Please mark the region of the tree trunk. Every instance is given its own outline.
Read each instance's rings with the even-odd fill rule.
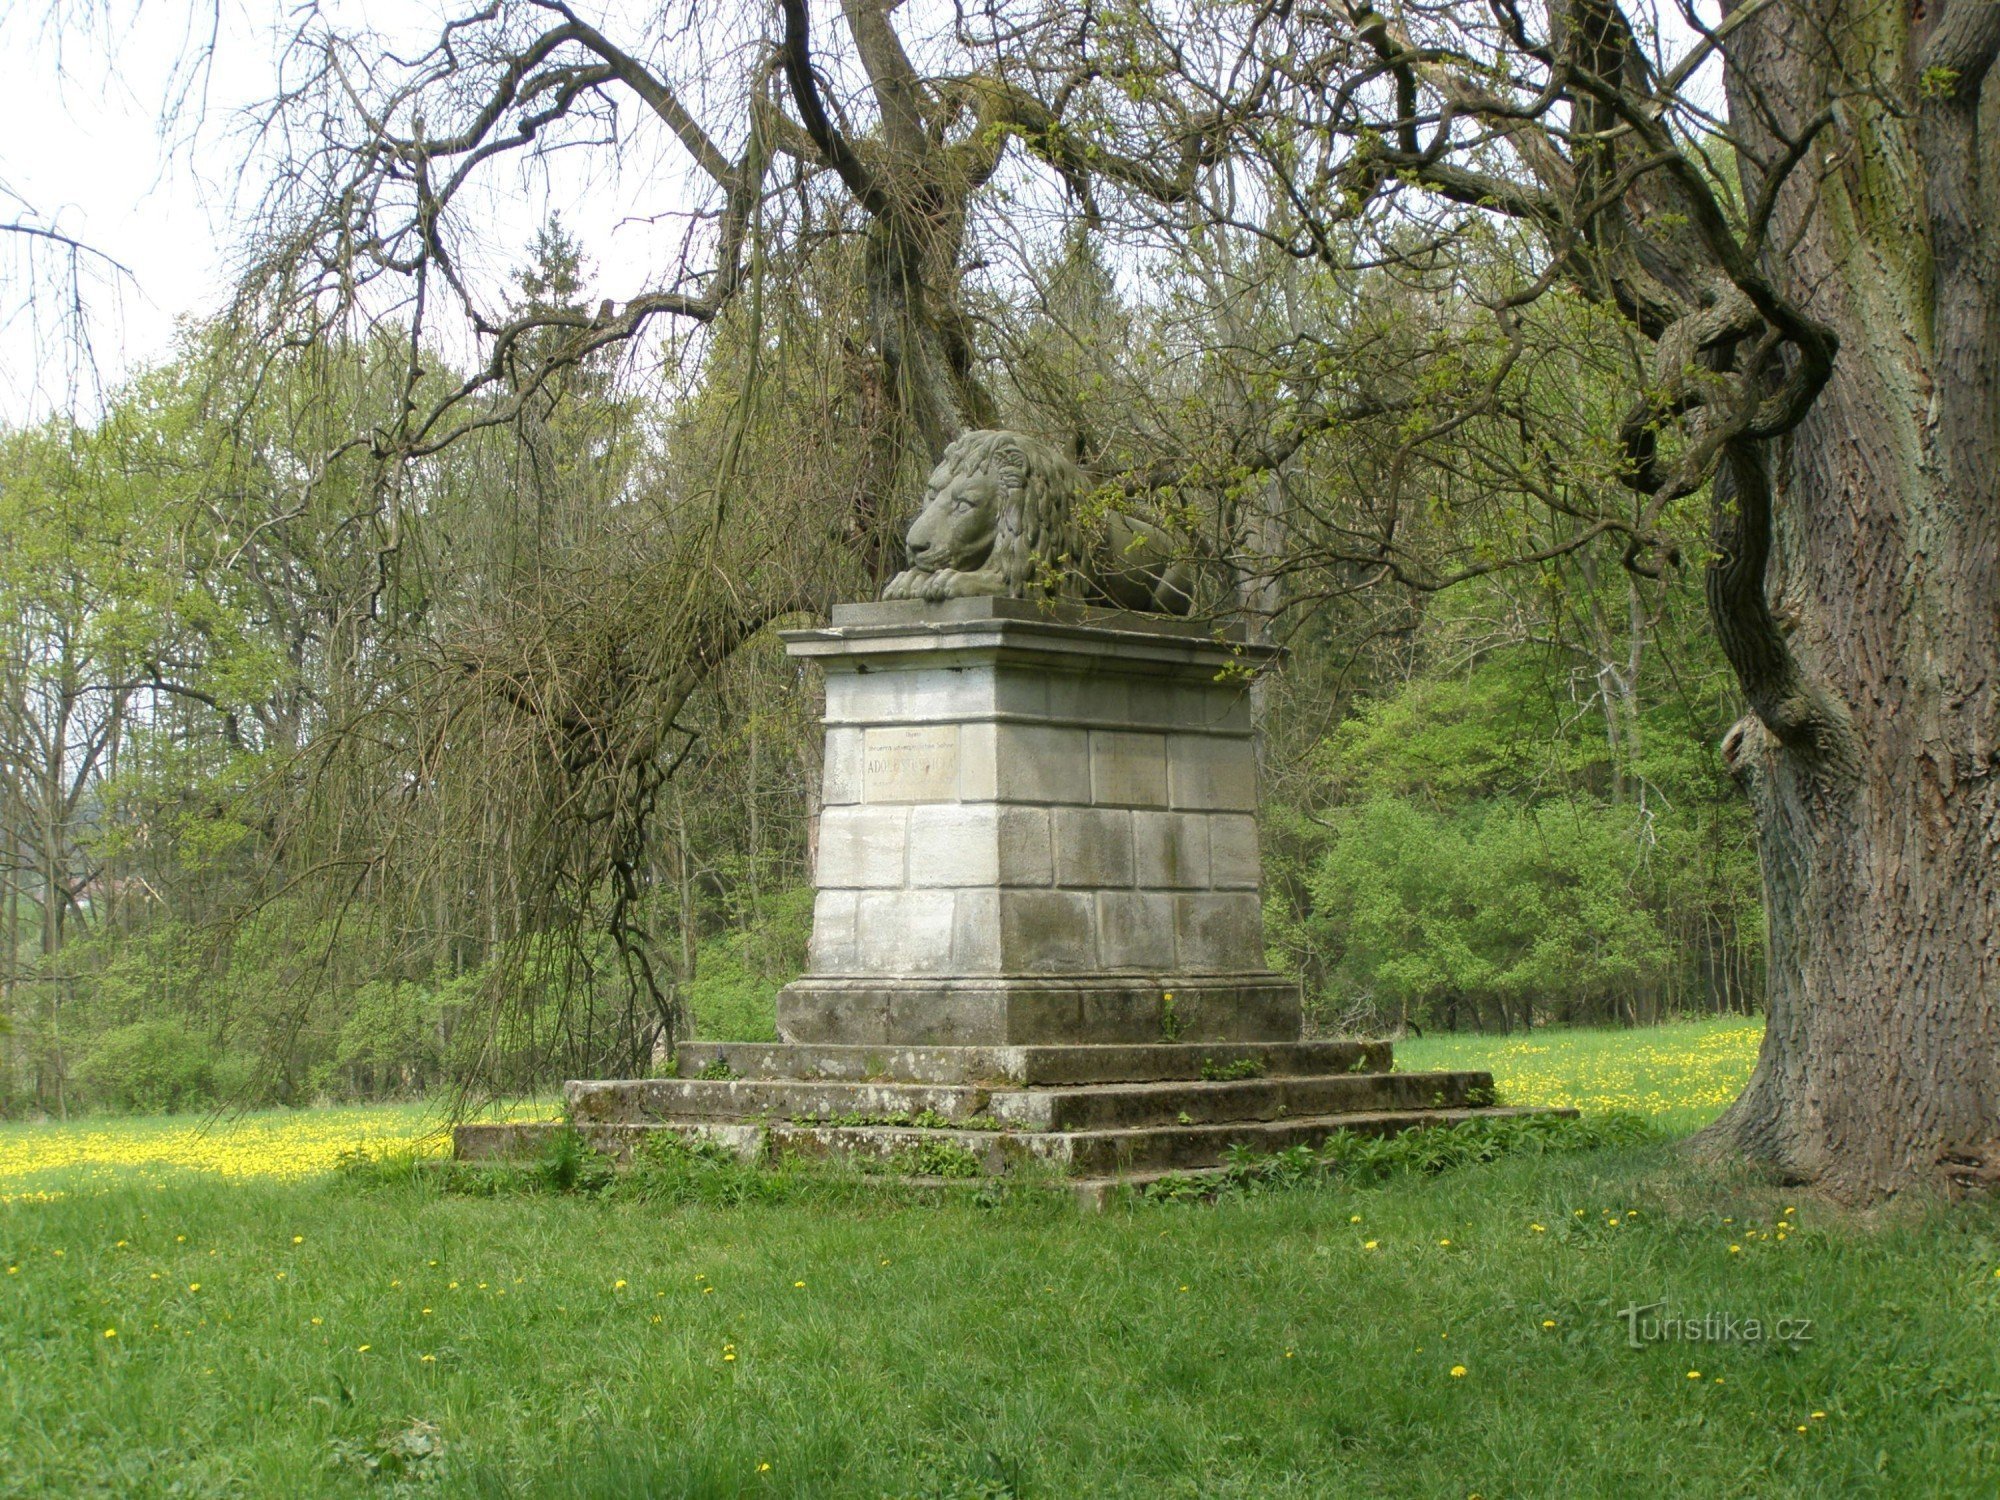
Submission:
[[[1980,133],[1981,88],[2000,37],[2000,7],[1955,0],[1912,24],[1908,9],[1821,0],[1765,10],[1730,45],[1732,119],[1750,142],[1776,153],[1772,122],[1791,130],[1833,92],[1836,63],[1900,92],[1908,109],[1895,111],[1846,87],[1840,115],[1782,195],[1767,258],[1771,275],[1842,340],[1832,377],[1802,426],[1768,453],[1732,450],[1717,484],[1724,547],[1709,577],[1711,612],[1754,711],[1727,736],[1723,752],[1755,805],[1769,921],[1768,1028],[1748,1090],[1708,1135],[1851,1199],[1879,1198],[1927,1179],[1946,1149],[2000,1152],[2000,626],[2000,422],[1996,301],[1996,109],[1989,99]]]

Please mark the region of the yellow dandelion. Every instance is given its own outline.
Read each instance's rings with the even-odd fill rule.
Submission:
[[[1691,1380],[1699,1380],[1701,1377],[1701,1372],[1697,1370],[1691,1370],[1687,1372],[1687,1378]]]
[[[737,1357],[734,1352],[726,1352],[722,1357],[725,1362],[735,1362]]]
[[[1448,1239],[1441,1239],[1437,1242],[1440,1247],[1449,1247],[1452,1242]]]
[[[772,1466],[767,1462],[761,1462],[758,1466],[758,1472],[769,1472]]]
[[[201,1289],[201,1284],[198,1282],[191,1282],[188,1286],[189,1293],[198,1293]]]
[[[117,1338],[117,1332],[115,1328],[108,1328],[104,1330],[103,1337],[108,1340]]]
[[[1733,1254],[1737,1254],[1741,1253],[1741,1244],[1731,1244],[1728,1248],[1728,1253]]]
[[[304,1236],[296,1234],[292,1238],[291,1242],[295,1245],[302,1244]]]
[[[1531,1223],[1530,1228],[1532,1232],[1545,1234],[1546,1230],[1544,1225],[1537,1223]]]
[[[1463,1378],[1467,1373],[1467,1368],[1463,1364],[1451,1366],[1449,1373],[1452,1378]]]
[[[703,1294],[709,1294],[714,1292],[716,1289],[712,1286],[706,1286],[702,1288]]]
[[[1808,1432],[1808,1427],[1802,1423],[1796,1429],[1797,1432],[1802,1434]]]
[[[1557,1325],[1555,1320],[1551,1319],[1545,1319],[1542,1323],[1543,1329],[1554,1329]]]
[[[1350,1216],[1349,1223],[1362,1223],[1362,1215],[1357,1213]]]
[[[1810,1413],[1811,1420],[1825,1420],[1826,1414],[1824,1411],[1817,1410]]]
[[[436,1358],[435,1354],[425,1354],[420,1357],[420,1362],[427,1363],[434,1363]]]
[[[799,1280],[794,1283],[795,1289],[801,1289],[805,1288],[806,1284],[805,1280]]]
[[[1366,1251],[1375,1251],[1378,1247],[1378,1241],[1374,1240],[1369,1240],[1361,1247]]]
[[[625,1279],[619,1278],[614,1283],[614,1290],[625,1290],[628,1284]]]
[[[311,1325],[317,1327],[322,1325],[323,1321],[321,1317],[315,1316],[311,1318]]]
[[[6,1270],[6,1274],[11,1275],[17,1275],[19,1272],[19,1265],[9,1265]]]

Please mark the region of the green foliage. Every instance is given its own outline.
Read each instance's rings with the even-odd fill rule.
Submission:
[[[541,1179],[545,1186],[555,1192],[595,1191],[611,1181],[612,1163],[590,1148],[579,1131],[565,1125],[551,1132],[542,1152],[538,1167]]]
[[[813,893],[809,886],[764,894],[753,918],[701,943],[694,978],[686,990],[695,1035],[703,1040],[775,1041],[775,996],[778,988],[802,971],[811,929]]]
[[[1248,1079],[1260,1076],[1265,1072],[1265,1065],[1260,1059],[1253,1057],[1244,1057],[1228,1063],[1219,1063],[1207,1058],[1202,1059],[1199,1076],[1206,1081],[1228,1081]]]
[[[132,1113],[169,1113],[212,1106],[224,1097],[229,1072],[209,1042],[182,1024],[167,1018],[119,1026],[99,1036],[78,1068],[78,1080],[101,1107]]]
[[[1172,1177],[1147,1186],[1147,1196],[1169,1201],[1193,1201],[1224,1193],[1317,1186],[1370,1187],[1404,1176],[1424,1176],[1492,1162],[1517,1153],[1541,1154],[1635,1147],[1660,1138],[1657,1128],[1634,1113],[1575,1118],[1552,1115],[1474,1119],[1447,1126],[1425,1126],[1384,1136],[1340,1130],[1315,1147],[1303,1143],[1271,1154],[1240,1146],[1230,1149],[1224,1171],[1216,1177]]]

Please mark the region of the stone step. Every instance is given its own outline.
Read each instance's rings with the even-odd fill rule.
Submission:
[[[750,1120],[865,1116],[871,1119],[929,1114],[958,1122],[987,1114],[993,1091],[977,1085],[829,1082],[792,1079],[715,1080],[674,1078],[641,1080],[572,1082],[564,1085],[570,1116],[575,1123],[647,1124],[689,1117],[723,1120]]]
[[[666,1132],[721,1145],[746,1162],[778,1159],[840,1161],[911,1177],[1008,1177],[1031,1175],[1088,1179],[1140,1180],[1166,1173],[1198,1171],[1221,1166],[1236,1146],[1267,1154],[1302,1144],[1317,1146],[1339,1130],[1383,1136],[1422,1126],[1451,1125],[1475,1119],[1576,1113],[1532,1108],[1470,1107],[1383,1110],[1271,1120],[1076,1131],[957,1130],[902,1127],[724,1123],[691,1120],[650,1124],[585,1122],[576,1127],[587,1145],[623,1164],[648,1136]],[[562,1125],[549,1123],[463,1125],[454,1132],[456,1157],[467,1162],[518,1160],[535,1156]]]
[[[1330,1076],[1106,1085],[1077,1088],[993,1091],[986,1108],[992,1116],[1020,1128],[1044,1131],[1082,1131],[1190,1124],[1213,1124],[1413,1109],[1465,1108],[1492,1102],[1494,1083],[1488,1072],[1440,1072],[1408,1074],[1335,1074]]]
[[[743,1161],[756,1162],[765,1147],[766,1127],[757,1123],[682,1121],[669,1125],[658,1123],[579,1123],[574,1126],[584,1145],[622,1165],[629,1164],[633,1149],[650,1136],[669,1130],[685,1139],[709,1142],[723,1146]],[[554,1135],[571,1127],[560,1121],[504,1124],[462,1124],[452,1129],[455,1161],[494,1164],[532,1160],[540,1155]]]
[[[721,1080],[679,1079],[573,1082],[565,1087],[571,1119],[579,1124],[641,1124],[682,1119],[733,1120],[883,1124],[929,1115],[934,1123],[982,1120],[1017,1130],[1069,1131],[1264,1120],[1414,1108],[1455,1108],[1486,1103],[1492,1098],[1492,1076],[1482,1071],[1414,1074],[1361,1074],[1087,1085],[1061,1088],[992,1088],[976,1085],[849,1083],[769,1079]]]
[[[777,1125],[768,1127],[767,1150],[775,1157],[845,1159],[923,1175],[940,1175],[939,1166],[956,1162],[989,1176],[1006,1176],[1025,1171],[1045,1171],[1073,1177],[1111,1177],[1222,1166],[1231,1150],[1240,1146],[1267,1155],[1302,1144],[1316,1146],[1340,1130],[1387,1136],[1423,1126],[1453,1125],[1479,1118],[1505,1118],[1551,1113],[1537,1108],[1484,1107],[1382,1111],[1287,1119],[1069,1132],[982,1132],[898,1128]]]
[[[723,1070],[737,1078],[1005,1086],[1068,1086],[1100,1083],[1195,1080],[1236,1071],[1238,1076],[1275,1077],[1355,1072],[1384,1073],[1393,1066],[1393,1046],[1385,1041],[1343,1041],[986,1047],[906,1047],[769,1043],[683,1043],[678,1052],[677,1073],[685,1079]]]

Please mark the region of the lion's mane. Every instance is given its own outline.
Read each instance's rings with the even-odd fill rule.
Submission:
[[[1038,564],[1055,570],[1072,555],[1071,510],[1082,480],[1077,468],[1052,446],[1015,432],[976,429],[962,434],[947,447],[940,461],[950,465],[954,474],[989,470],[1001,476],[1003,493],[990,554],[979,567],[999,572],[1012,595],[1023,596],[1047,586],[1048,574],[1038,574]]]

